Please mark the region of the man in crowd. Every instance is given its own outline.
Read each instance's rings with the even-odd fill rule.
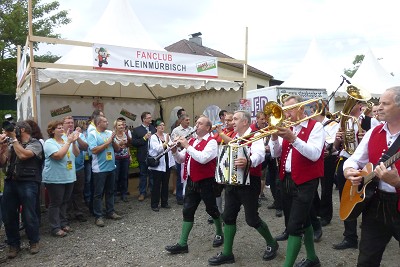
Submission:
[[[323,126],[324,131],[326,136],[325,143],[324,166],[324,177],[320,178],[321,190],[321,196],[319,199],[318,194],[314,203],[318,203],[314,207],[319,209],[316,211],[320,217],[320,222],[321,226],[329,225],[333,216],[333,206],[332,195],[336,165],[338,154],[333,145],[337,132],[339,128],[339,124],[335,120],[329,119],[325,116],[326,107],[324,108],[319,116],[314,117],[314,119],[320,122]]]
[[[85,181],[84,158],[84,153],[88,150],[88,145],[85,136],[80,132],[82,131],[80,128],[76,130],[79,132],[79,136],[77,140],[78,147],[80,151],[79,156],[75,158],[76,181],[74,183],[72,195],[70,200],[68,204],[68,213],[72,220],[74,218],[82,222],[88,221],[87,220],[84,215],[83,211],[85,210],[84,203],[84,189]],[[65,142],[68,134],[74,132],[74,120],[72,116],[67,116],[63,118],[63,126],[65,135]]]
[[[256,122],[250,125],[251,131],[255,132],[266,127],[267,124],[265,115],[263,111],[260,111],[256,113]],[[261,207],[262,203],[262,199],[266,199],[265,198],[264,190],[266,182],[266,178],[267,166],[266,167],[267,162],[264,160],[262,167],[261,184],[261,189],[258,201],[258,206]],[[264,145],[265,147],[265,143],[264,141]]]
[[[185,137],[191,133],[193,132],[193,127],[190,126],[190,119],[189,115],[185,114],[181,114],[181,121],[180,125],[173,130],[171,134],[171,140],[173,141],[178,138],[181,137]],[[183,204],[183,200],[184,184],[182,180],[182,168],[184,168],[185,167],[181,165],[185,163],[180,164],[176,161],[177,178],[176,185],[176,194],[177,204],[181,205]]]
[[[138,158],[140,172],[139,177],[139,195],[138,200],[143,201],[147,194],[147,186],[151,192],[152,187],[152,179],[151,172],[148,172],[148,167],[146,162],[146,158],[148,153],[148,141],[152,134],[156,133],[155,127],[151,124],[152,120],[152,116],[150,112],[143,112],[141,115],[141,119],[142,123],[141,125],[133,129],[132,134],[132,145],[138,148],[137,155],[137,160]],[[147,180],[149,175],[149,181]]]
[[[255,228],[263,237],[266,241],[267,245],[263,258],[265,260],[273,260],[276,256],[279,245],[272,236],[266,223],[259,217],[257,204],[261,186],[260,175],[261,177],[261,164],[264,160],[265,156],[265,151],[262,138],[250,145],[250,158],[249,163],[246,157],[240,157],[236,159],[234,163],[237,168],[244,168],[250,164],[250,185],[237,186],[235,185],[225,185],[225,209],[223,214],[224,228],[224,242],[223,251],[207,261],[211,265],[218,265],[235,262],[233,251],[232,253],[234,237],[236,233],[236,220],[241,207],[243,204],[246,221],[248,225]],[[233,117],[234,129],[237,134],[235,138],[250,134],[251,130],[250,126],[251,122],[251,118],[249,113],[244,111],[236,111]]]
[[[325,135],[322,124],[312,119],[307,119],[291,128],[285,127],[277,127],[278,132],[272,135],[270,141],[271,152],[273,157],[281,157],[280,164],[279,175],[281,180],[282,192],[282,201],[286,228],[289,235],[284,266],[293,266],[300,250],[303,236],[306,250],[306,258],[299,262],[296,266],[300,267],[311,266],[320,266],[320,262],[315,252],[313,228],[311,224],[310,213],[320,177],[324,175],[323,149],[325,140]],[[285,111],[285,118],[294,124],[298,120],[305,119],[304,106]],[[302,102],[302,98],[298,96],[289,96],[283,100],[285,106],[287,106]]]
[[[181,124],[182,116],[182,115],[186,115],[186,111],[182,108],[177,111],[177,119],[171,126],[171,134],[173,130]]]
[[[187,240],[194,223],[194,215],[202,199],[205,205],[207,213],[213,218],[216,229],[216,234],[213,243],[213,247],[221,246],[223,242],[222,227],[220,216],[216,203],[213,188],[213,184],[215,180],[215,174],[217,151],[217,143],[210,133],[212,125],[210,120],[205,117],[200,117],[196,123],[196,130],[197,138],[192,138],[188,141],[184,136],[180,136],[178,141],[183,148],[179,153],[176,147],[172,150],[175,160],[179,163],[185,162],[183,174],[183,178],[187,180],[187,185],[184,199],[183,210],[183,219],[182,230],[179,242],[174,245],[166,246],[165,249],[172,254],[183,253],[187,253],[188,249]]]
[[[363,212],[362,219],[361,236],[357,266],[380,266],[381,259],[387,245],[393,236],[400,242],[400,179],[398,171],[400,168],[400,164],[398,161],[389,168],[382,163],[379,163],[383,154],[391,150],[390,146],[395,145],[393,153],[398,152],[399,147],[396,141],[399,137],[400,133],[400,86],[387,89],[381,96],[378,112],[380,118],[386,122],[367,132],[352,156],[343,165],[345,178],[350,180],[354,186],[358,186],[363,180],[360,170],[369,162],[377,165],[374,172],[380,180],[368,205]]]
[[[92,152],[92,176],[94,185],[93,200],[93,212],[95,216],[95,224],[100,227],[104,226],[102,202],[103,204],[103,193],[105,197],[106,211],[106,217],[111,219],[118,220],[122,217],[116,213],[114,207],[114,195],[115,173],[115,157],[114,150],[118,151],[120,146],[114,141],[115,133],[108,130],[108,121],[106,117],[98,115],[94,120],[96,130],[89,133],[87,141],[88,141],[89,147]]]
[[[0,165],[7,165],[6,175],[2,200],[2,212],[8,246],[9,244],[8,258],[15,258],[20,250],[21,243],[19,229],[19,214],[20,206],[23,205],[22,216],[24,221],[25,231],[30,243],[29,250],[31,254],[35,254],[39,252],[39,242],[40,238],[39,231],[39,222],[36,210],[37,199],[39,192],[39,185],[42,179],[42,169],[44,158],[43,147],[39,141],[31,137],[31,127],[26,121],[16,123],[15,128],[11,123],[7,127],[3,125],[5,133],[0,135]],[[10,143],[8,151],[8,143]]]
[[[361,111],[363,106],[363,102],[358,101],[354,106],[350,112],[350,116],[356,118],[356,121],[348,120],[346,125],[353,125],[354,129],[354,147],[357,147],[359,142],[363,137],[366,131],[380,124],[376,119],[367,116],[363,116]],[[343,143],[344,139],[344,135],[349,134],[347,129],[342,129],[340,128],[337,132],[335,141],[334,142],[334,148],[339,151],[339,161],[337,165],[336,171],[336,175],[337,183],[339,191],[339,197],[341,197],[344,185],[346,180],[343,171],[343,164],[351,155],[352,151],[344,148],[345,144]],[[350,221],[344,221],[344,230],[343,234],[344,238],[341,242],[333,245],[333,249],[341,250],[351,248],[358,248],[357,220],[352,220]],[[340,125],[342,124],[342,120],[344,120],[348,117],[342,116]],[[358,129],[361,124],[362,129]]]

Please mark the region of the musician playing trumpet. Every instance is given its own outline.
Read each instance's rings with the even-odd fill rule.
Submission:
[[[398,160],[391,168],[382,163],[378,163],[383,153],[387,152],[394,143],[395,147],[400,134],[400,86],[387,89],[380,98],[378,111],[379,117],[386,122],[367,132],[352,156],[343,164],[344,174],[345,178],[350,180],[353,185],[359,185],[363,180],[359,170],[369,162],[373,164],[378,164],[374,171],[379,179],[379,183],[369,203],[364,210],[362,216],[362,221],[361,236],[357,266],[380,266],[381,259],[387,245],[393,236],[400,242],[400,180],[398,171],[400,168],[400,164]],[[398,146],[393,148],[397,152],[399,151]]]
[[[165,249],[172,254],[184,253],[188,253],[188,249],[187,240],[194,223],[194,215],[202,199],[206,207],[206,212],[213,218],[216,229],[216,234],[213,243],[213,247],[221,246],[223,242],[222,226],[219,212],[216,203],[213,188],[213,184],[215,179],[215,175],[217,151],[217,142],[210,134],[212,125],[210,120],[206,117],[200,117],[196,123],[196,129],[197,138],[192,138],[188,141],[185,137],[179,137],[178,141],[184,150],[178,152],[176,146],[172,150],[175,160],[179,163],[184,163],[183,179],[187,180],[183,208],[183,221],[181,234],[179,242],[174,245],[166,246]]]
[[[225,209],[223,215],[223,219],[225,223],[224,228],[224,241],[223,252],[216,255],[208,260],[209,265],[218,265],[236,262],[232,251],[234,238],[236,231],[236,220],[241,206],[243,205],[247,224],[257,230],[263,237],[266,241],[267,247],[263,256],[263,260],[272,260],[277,256],[278,244],[272,236],[266,223],[259,217],[258,210],[258,200],[261,184],[260,178],[261,174],[261,164],[265,157],[265,153],[263,141],[264,140],[260,139],[249,145],[251,154],[249,162],[245,157],[237,158],[234,162],[238,168],[244,168],[250,163],[250,185],[225,185]],[[233,123],[236,134],[235,138],[250,134],[251,130],[250,126],[251,120],[250,113],[243,111],[236,111],[233,116]]]
[[[315,252],[314,243],[314,235],[310,220],[310,211],[317,188],[319,180],[324,174],[323,150],[325,141],[325,134],[322,124],[312,119],[307,119],[296,125],[293,128],[277,127],[277,132],[271,136],[270,143],[272,157],[280,157],[280,165],[279,176],[281,180],[282,190],[282,201],[286,228],[289,235],[286,252],[285,267],[293,266],[300,250],[303,236],[307,257],[295,266],[320,266],[320,262]],[[304,111],[304,105],[297,108],[285,110],[285,114],[286,120],[293,122],[306,118]],[[284,99],[284,106],[294,105],[303,101],[301,97],[297,96],[290,96]]]

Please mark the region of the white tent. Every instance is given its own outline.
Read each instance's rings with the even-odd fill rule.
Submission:
[[[304,58],[301,63],[299,63],[292,74],[281,86],[286,87],[314,88],[325,88],[329,96],[334,90],[335,91],[343,79],[342,79],[340,71],[337,71],[333,69],[328,61],[319,48],[315,39],[314,38],[311,42],[306,54]]]
[[[372,51],[368,48],[365,54],[364,59],[354,76],[352,77],[351,82],[367,90],[371,93],[373,97],[379,98],[380,95],[387,89],[393,86],[400,86],[400,79],[393,76],[384,69]]]
[[[28,101],[34,101],[28,80],[17,93],[17,98],[19,102],[19,118],[24,119],[31,115],[38,118],[44,128],[50,119],[50,111],[65,105],[70,105],[72,109],[72,115],[89,115],[93,109],[90,101],[108,97],[109,106],[105,113],[115,113],[111,118],[118,117],[118,110],[124,107],[133,113],[140,115],[140,113],[147,110],[154,114],[163,113],[164,117],[168,117],[171,111],[177,106],[182,105],[183,101],[192,108],[188,114],[201,114],[205,107],[195,101],[201,101],[209,104],[210,100],[204,101],[204,97],[197,97],[198,92],[209,92],[215,104],[225,105],[238,99],[238,90],[242,87],[240,83],[215,79],[193,78],[174,76],[148,75],[119,72],[92,71],[92,56],[91,47],[78,47],[72,49],[55,64],[77,65],[76,69],[56,67],[37,70],[36,98],[37,108],[37,115],[27,111],[25,116],[24,108],[35,106]],[[112,45],[153,50],[164,50],[151,39],[144,29],[130,5],[128,0],[111,0],[99,21],[90,29],[84,41],[91,43]],[[195,105],[204,108],[201,112],[195,109]],[[217,91],[222,90],[227,93],[218,94]],[[194,95],[188,99],[187,95]],[[134,124],[139,124],[139,120]]]
[[[223,88],[227,90],[233,89],[238,90],[241,85],[232,82],[191,78],[130,74],[120,72],[116,73],[100,71],[74,70],[43,69],[39,71],[39,81],[41,84],[41,94],[66,95],[114,97],[123,97],[143,99],[164,99],[170,97],[188,93],[194,90],[207,90],[214,89],[219,90]],[[114,0],[109,2],[104,13],[96,24],[88,32],[88,34],[83,41],[94,43],[115,45],[127,47],[142,48],[153,50],[164,50],[148,34],[143,27],[130,5],[128,0]],[[80,47],[75,47],[55,63],[92,67],[92,54],[91,47]]]

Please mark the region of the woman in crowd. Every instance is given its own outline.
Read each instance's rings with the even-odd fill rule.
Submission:
[[[160,164],[156,167],[149,167],[149,169],[153,174],[153,188],[151,198],[151,207],[153,211],[159,211],[160,193],[161,195],[161,208],[170,208],[168,201],[169,184],[170,170],[175,164],[171,151],[170,151],[160,158]],[[167,149],[169,140],[169,134],[164,133],[165,127],[165,123],[160,119],[155,120],[156,133],[151,136],[149,146],[149,155],[154,157],[162,153]]]
[[[66,209],[73,190],[73,185],[76,179],[75,164],[75,157],[79,155],[79,149],[75,141],[79,138],[79,132],[66,133],[66,137],[63,137],[64,131],[62,121],[53,121],[48,124],[47,131],[49,138],[44,144],[45,160],[45,164],[43,172],[43,182],[47,189],[50,201],[48,210],[49,216],[49,221],[52,235],[59,237],[64,237],[67,233],[72,231],[67,219]]]
[[[114,197],[118,191],[121,195],[121,199],[125,202],[129,201],[128,200],[127,196],[128,188],[128,176],[130,160],[130,154],[128,145],[128,138],[125,132],[125,124],[123,120],[117,119],[114,123],[114,130],[116,134],[114,140],[119,145],[120,149],[119,151],[115,151],[116,174],[115,185],[115,192]]]
[[[32,130],[31,137],[36,139],[40,141],[43,146],[44,144],[44,138],[42,134],[41,130],[39,126],[35,121],[31,120],[25,120],[31,127]],[[41,222],[41,203],[40,201],[41,197],[43,194],[44,187],[41,186],[41,184],[39,184],[39,194],[37,195],[37,199],[36,208],[37,214],[39,221],[40,224]]]

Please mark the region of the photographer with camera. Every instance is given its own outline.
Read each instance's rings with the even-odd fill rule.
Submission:
[[[23,206],[22,213],[26,234],[30,243],[30,253],[35,254],[39,252],[39,222],[36,211],[36,198],[39,193],[38,189],[42,179],[43,147],[39,141],[31,137],[32,130],[29,124],[24,121],[15,124],[11,121],[5,121],[2,126],[4,134],[0,135],[1,152],[0,161],[1,166],[7,165],[2,204],[3,218],[8,246],[9,244],[8,258],[15,258],[20,250],[19,217],[19,209],[21,205]]]

